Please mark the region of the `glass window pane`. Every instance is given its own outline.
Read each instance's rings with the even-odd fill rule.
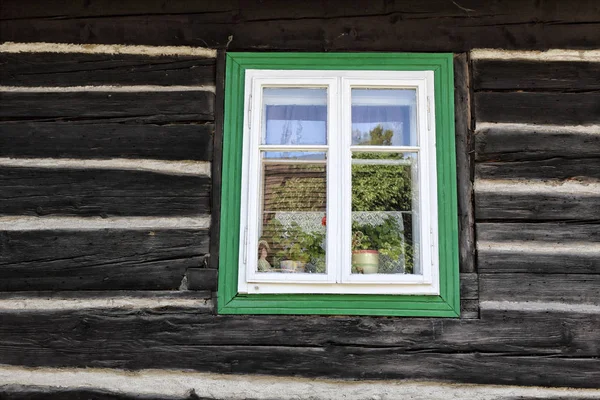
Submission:
[[[262,174],[260,238],[258,248],[258,272],[307,273],[325,273],[326,225],[326,152],[318,153],[319,159],[312,158],[315,153],[307,153],[305,157],[299,156],[291,158],[273,158],[267,153],[262,153]]]
[[[351,90],[352,118],[352,145],[404,146],[418,146],[416,123],[416,89],[366,89],[356,88]]]
[[[352,162],[352,274],[420,274],[420,269],[418,258],[418,200],[417,153],[354,152]]]
[[[264,118],[262,137],[262,144],[273,145],[327,145],[327,88],[263,88]]]

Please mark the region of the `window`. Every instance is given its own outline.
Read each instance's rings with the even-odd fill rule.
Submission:
[[[222,191],[218,309],[220,313],[261,314],[336,314],[457,316],[459,308],[452,67],[452,54],[331,54],[297,53],[229,53],[227,59]]]

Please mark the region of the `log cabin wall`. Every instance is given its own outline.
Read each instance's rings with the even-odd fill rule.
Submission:
[[[248,1],[190,2],[128,2],[117,7],[109,1],[37,4],[26,0],[4,2],[1,7],[0,44],[0,51],[0,398],[295,398],[312,394],[323,398],[410,395],[420,398],[492,398],[560,396],[564,391],[510,386],[496,390],[490,384],[598,389],[600,385],[600,187],[598,183],[600,159],[600,5],[591,1],[510,1],[485,4],[475,1],[411,1],[301,2]],[[218,250],[224,53],[228,51],[445,51],[455,53],[455,80],[461,271],[461,319],[343,317],[219,316],[214,314]],[[343,383],[299,381],[295,378],[376,379],[358,392]],[[599,391],[569,390],[571,398],[600,397]],[[285,387],[272,393],[264,387],[274,382]],[[486,385],[478,387],[443,386],[439,383]],[[252,380],[256,374],[269,375],[274,381]]]

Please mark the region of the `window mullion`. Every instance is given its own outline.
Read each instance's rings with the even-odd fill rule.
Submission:
[[[326,244],[327,270],[328,282],[334,284],[337,280],[337,271],[339,267],[339,259],[337,241],[339,234],[339,230],[340,220],[338,211],[340,207],[339,198],[339,178],[338,174],[340,129],[341,127],[338,113],[340,105],[339,98],[339,79],[335,79],[331,83],[329,87],[328,99],[329,103],[328,108],[328,135],[327,142],[328,146],[327,163],[327,212],[326,225],[327,229]]]
[[[345,283],[347,274],[349,276],[351,257],[351,235],[352,213],[351,207],[352,203],[351,174],[351,135],[348,134],[351,130],[351,107],[350,86],[345,78],[340,78],[341,82],[341,105],[339,117],[343,127],[342,131],[340,135],[342,143],[340,147],[340,155],[339,170],[342,178],[339,191],[341,204],[340,202],[339,212],[342,223],[340,226],[340,232],[341,246],[338,246],[339,258],[339,269],[338,278],[340,283]]]

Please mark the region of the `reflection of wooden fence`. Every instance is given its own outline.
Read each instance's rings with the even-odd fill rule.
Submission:
[[[265,164],[263,168],[263,209],[265,213],[272,211],[325,211],[326,207],[326,169],[325,165],[319,164]]]

